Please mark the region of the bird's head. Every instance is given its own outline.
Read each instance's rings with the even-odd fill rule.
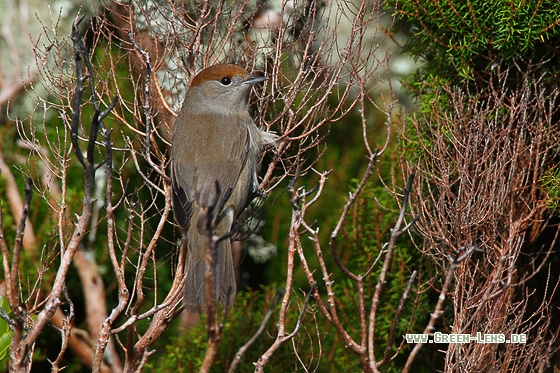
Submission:
[[[198,106],[194,110],[214,111],[233,113],[247,110],[247,100],[248,94],[252,85],[267,80],[265,76],[252,76],[244,69],[239,66],[231,64],[217,64],[209,67],[203,70],[196,75],[189,86],[186,103]]]

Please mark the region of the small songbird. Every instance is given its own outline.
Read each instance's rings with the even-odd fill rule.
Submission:
[[[247,100],[251,86],[268,78],[261,76],[252,76],[239,66],[230,64],[221,64],[208,67],[197,74],[190,84],[180,113],[174,125],[172,144],[172,200],[175,219],[183,230],[188,249],[184,298],[186,309],[192,311],[203,311],[205,303],[205,276],[208,270],[205,263],[205,243],[208,236],[207,224],[209,220],[203,208],[214,207],[210,223],[215,234],[221,237],[229,234],[240,214],[252,199],[259,194],[257,175],[258,160],[264,147],[275,142],[276,135],[260,130],[253,122],[247,108]],[[232,305],[236,290],[230,238],[219,240],[214,262],[214,282],[216,299],[229,309]]]

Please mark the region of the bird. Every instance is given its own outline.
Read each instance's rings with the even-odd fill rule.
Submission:
[[[172,135],[171,162],[172,203],[175,220],[182,230],[187,246],[187,258],[184,297],[185,308],[192,312],[203,312],[205,308],[205,278],[207,271],[205,259],[205,246],[209,230],[222,239],[217,240],[217,251],[214,255],[213,272],[215,300],[219,302],[228,310],[232,307],[236,291],[234,268],[229,237],[240,214],[254,198],[265,194],[259,189],[257,175],[259,159],[266,145],[273,145],[277,139],[276,135],[260,129],[255,125],[248,110],[247,99],[252,86],[265,81],[268,77],[251,75],[242,67],[232,64],[216,64],[208,67],[199,72],[191,81],[180,112],[175,122]]]

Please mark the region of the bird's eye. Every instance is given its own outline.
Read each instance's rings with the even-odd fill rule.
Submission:
[[[223,77],[222,79],[221,77],[220,83],[225,86],[227,86],[231,84],[231,79],[227,77]]]

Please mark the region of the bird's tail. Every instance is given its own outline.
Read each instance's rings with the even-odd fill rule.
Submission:
[[[186,284],[184,294],[184,300],[186,309],[190,311],[196,311],[201,312],[205,309],[206,281],[206,275],[207,271],[206,267],[205,256],[207,239],[206,235],[200,233],[197,228],[197,224],[191,224],[187,236],[189,253],[188,258],[186,274]],[[213,274],[215,299],[228,309],[232,307],[233,302],[236,291],[234,267],[231,250],[230,237],[226,237],[217,243],[216,247],[212,248],[214,269]],[[225,234],[229,232],[229,228],[222,233],[219,224],[217,234]]]

